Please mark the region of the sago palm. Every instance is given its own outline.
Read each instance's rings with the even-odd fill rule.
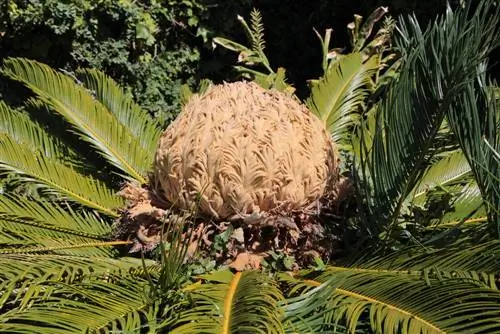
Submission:
[[[364,43],[385,10],[379,10],[361,27],[359,16],[351,27],[354,53],[331,57],[328,32],[323,39],[325,76],[311,83],[311,96],[301,105],[284,81],[284,71],[273,71],[267,61],[262,62],[271,74],[245,69],[268,91],[252,83],[235,83],[212,87],[188,100],[178,118],[164,131],[109,78],[96,70],[78,70],[73,77],[27,59],[5,59],[1,74],[9,84],[20,83],[33,93],[21,109],[0,102],[0,169],[3,175],[0,191],[0,332],[10,333],[388,333],[500,333],[500,294],[498,290],[500,244],[498,240],[500,197],[498,103],[485,73],[489,53],[499,44],[499,10],[493,1],[484,1],[475,8],[450,9],[423,32],[414,18],[400,19],[395,39],[399,58],[396,69],[383,79],[388,30],[377,33],[379,43]],[[217,40],[255,60],[265,58],[259,16],[253,12],[253,27],[244,26],[253,41],[251,49],[221,39]]]

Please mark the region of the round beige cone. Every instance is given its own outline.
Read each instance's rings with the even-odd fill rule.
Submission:
[[[274,90],[266,90],[253,83],[237,82],[210,87],[205,94],[191,98],[175,121],[168,127],[161,137],[155,160],[154,176],[166,199],[177,208],[190,210],[198,203],[200,213],[216,219],[224,219],[237,215],[246,215],[258,212],[288,211],[301,208],[320,198],[338,179],[336,150],[322,123],[303,105],[291,97]]]

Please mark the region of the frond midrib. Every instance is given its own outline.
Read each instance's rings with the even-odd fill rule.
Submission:
[[[75,171],[72,167],[66,165],[60,161],[56,160],[51,160],[40,152],[34,153],[27,148],[11,139],[7,134],[0,134],[0,139],[4,141],[4,145],[7,161],[0,161],[0,169],[7,170],[21,175],[32,180],[37,180],[56,191],[71,198],[76,202],[99,211],[114,218],[120,216],[111,209],[100,204],[95,201],[92,201],[90,197],[85,197],[83,192],[79,194],[71,189],[52,180],[35,168],[29,168],[29,163],[42,166],[42,162],[45,167],[50,169],[51,167],[59,172],[63,170],[74,173],[73,177],[81,177],[81,180],[88,180],[91,184],[97,181]],[[8,149],[14,151],[13,146],[17,149],[15,157]]]
[[[68,115],[72,115],[78,124],[88,133],[100,143],[104,144],[107,142],[98,133],[94,131],[87,125],[85,121],[80,118],[74,113],[72,111],[71,107],[50,97],[45,98],[49,100],[52,100],[51,104],[59,105],[63,108],[69,111]],[[110,154],[119,160],[122,165],[124,165],[128,172],[131,172],[131,176],[137,179],[141,184],[146,183],[146,179],[137,171],[119,154],[115,151],[111,145],[106,145],[106,150],[110,152]],[[32,85],[28,84],[31,89],[39,96],[44,96],[43,92]]]
[[[133,241],[103,241],[99,242],[95,242],[76,244],[48,247],[21,248],[6,248],[0,249],[0,254],[17,254],[36,253],[54,251],[73,249],[81,248],[106,247],[112,247],[120,245],[130,245]]]
[[[7,60],[2,71],[10,79],[20,82],[34,93],[41,102],[68,121],[81,138],[92,145],[107,161],[130,177],[142,183],[147,183],[144,175],[150,167],[149,158],[152,152],[146,152],[133,137],[129,128],[120,123],[118,119],[99,101],[93,98],[84,87],[79,86],[68,76],[54,70],[44,64],[21,58],[12,58]],[[67,96],[61,93],[60,89],[70,89]],[[109,132],[109,139],[105,139]]]
[[[230,325],[231,323],[231,319],[234,297],[235,297],[237,288],[241,278],[241,272],[237,272],[233,277],[229,285],[229,287],[224,298],[224,303],[223,320],[221,329],[221,333],[226,334],[231,334],[231,329]]]
[[[36,228],[49,230],[55,232],[73,235],[74,236],[84,237],[84,238],[100,240],[103,238],[103,235],[94,234],[69,228],[61,227],[50,225],[44,224],[35,220],[31,218],[26,219],[25,217],[15,217],[15,218],[7,216],[8,217],[2,217],[3,214],[0,211],[0,219],[11,222],[16,224],[25,225]]]
[[[87,206],[98,210],[112,217],[117,218],[119,215],[111,209],[102,206],[89,200],[66,188],[55,183],[48,179],[43,177],[44,176],[33,172],[33,176],[50,186],[60,191],[60,192],[70,194],[70,196],[74,198],[79,202]],[[14,166],[11,167],[21,174],[25,175],[25,173]]]
[[[334,288],[334,291],[347,296],[352,297],[359,299],[365,300],[372,303],[382,305],[393,311],[403,314],[407,316],[420,322],[426,326],[433,329],[435,332],[446,334],[447,332],[441,329],[435,325],[428,321],[410,312],[396,306],[374,298],[359,293],[344,289],[340,288]],[[305,284],[316,287],[319,287],[322,283],[317,281],[308,279],[303,281]]]

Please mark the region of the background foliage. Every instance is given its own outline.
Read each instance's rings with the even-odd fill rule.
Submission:
[[[72,71],[79,67],[90,67],[100,69],[126,86],[146,110],[163,121],[173,118],[178,107],[177,98],[181,82],[189,82],[194,75],[199,59],[199,51],[196,45],[197,36],[205,36],[198,21],[205,12],[205,7],[196,1],[135,1],[125,0],[117,1],[105,0],[93,1],[73,0],[69,1],[47,0],[16,0],[6,2],[1,10],[0,29],[4,34],[0,42],[0,57],[15,56],[22,56],[42,61],[54,67]]]
[[[22,107],[0,101],[0,175],[6,176],[8,187],[0,187],[0,332],[21,333],[233,333],[252,331],[266,333],[324,333],[495,333],[500,331],[499,255],[500,149],[498,86],[486,72],[491,51],[500,45],[498,0],[483,0],[478,8],[449,10],[435,17],[431,25],[422,26],[413,15],[399,18],[391,44],[384,37],[393,25],[378,21],[375,38],[366,40],[363,33],[376,19],[365,18],[352,50],[326,58],[306,68],[322,68],[324,73],[312,81],[308,104],[339,141],[347,162],[343,168],[351,173],[354,185],[352,202],[325,208],[325,228],[347,227],[338,233],[344,246],[326,262],[319,260],[303,271],[268,273],[291,268],[292,259],[273,251],[263,273],[220,271],[211,257],[186,262],[195,221],[166,209],[158,219],[167,237],[146,259],[124,253],[135,241],[116,235],[132,210],[116,192],[127,180],[144,185],[162,127],[128,96],[138,87],[130,85],[126,93],[109,77],[96,69],[75,69],[69,62],[61,70],[25,58],[4,59],[0,72],[10,85],[18,84],[31,94]],[[251,29],[246,45],[219,38],[217,44],[273,71],[273,84],[288,89],[278,63],[263,53],[277,46],[262,36],[263,22],[271,16],[254,11],[245,16]],[[136,29],[132,44],[143,41],[144,51],[159,41],[159,33],[146,15],[144,19],[151,35]],[[225,73],[224,56],[210,66],[220,78],[242,73],[241,68],[251,64],[243,62]],[[398,53],[397,71],[379,69],[393,51]],[[201,18],[223,14],[233,7],[208,7]],[[222,248],[229,238],[225,231],[212,237],[214,248]],[[130,237],[146,243],[150,237],[139,227]],[[205,69],[211,58],[200,48],[198,67]],[[328,29],[322,40],[324,54],[330,54]],[[142,6],[142,2],[114,2],[112,6]],[[213,18],[215,26],[232,26],[232,21]],[[201,29],[196,41],[215,32]],[[291,54],[300,62],[308,51]],[[24,193],[9,190],[17,185]],[[290,68],[292,78],[299,70]]]
[[[92,67],[103,71],[128,89],[142,107],[164,124],[174,118],[179,108],[179,92],[183,82],[195,87],[201,78],[207,78],[217,82],[234,79],[237,74],[231,69],[235,61],[235,54],[221,48],[212,49],[212,37],[221,36],[240,42],[246,39],[237,19],[237,15],[248,17],[252,8],[258,8],[262,14],[268,48],[268,57],[273,68],[286,67],[288,81],[297,88],[296,94],[302,98],[308,95],[307,80],[321,76],[321,52],[312,28],[322,31],[333,27],[332,46],[344,48],[349,45],[345,29],[355,13],[365,16],[378,6],[388,6],[393,16],[414,11],[423,23],[445,7],[446,1],[442,0],[430,3],[411,0],[331,1],[324,0],[308,1],[301,0],[290,2],[284,7],[281,1],[271,0],[239,0],[230,2],[217,0],[70,0],[66,1],[50,0],[5,0],[0,2],[0,61],[6,57],[19,56],[37,60],[57,68],[72,72],[79,67]],[[1,86],[7,84],[0,79],[0,94],[4,91]]]

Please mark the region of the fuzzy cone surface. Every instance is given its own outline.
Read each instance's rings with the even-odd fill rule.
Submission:
[[[254,83],[237,82],[209,87],[207,93],[191,98],[178,117],[161,136],[155,162],[155,176],[167,200],[180,209],[189,209],[198,199],[200,213],[215,219],[227,219],[237,215],[243,216],[257,212],[288,211],[302,208],[321,197],[337,181],[337,169],[335,148],[321,122],[303,105],[290,96],[275,90],[266,90]]]
[[[331,242],[318,220],[321,200],[327,198],[334,190],[339,181],[337,154],[335,146],[321,121],[296,99],[276,90],[266,90],[254,83],[237,82],[211,86],[204,94],[192,96],[176,119],[161,136],[156,155],[149,190],[138,191],[129,185],[122,193],[129,199],[129,223],[143,213],[150,218],[136,224],[134,231],[140,231],[143,240],[159,240],[156,236],[159,230],[155,219],[162,215],[154,205],[180,212],[189,211],[196,205],[199,222],[194,230],[200,250],[207,249],[206,256],[214,253],[208,250],[213,245],[214,235],[230,231],[226,247],[215,255],[220,262],[230,263],[238,270],[257,266],[268,251],[279,252],[293,256],[310,252],[317,256],[328,255]]]

